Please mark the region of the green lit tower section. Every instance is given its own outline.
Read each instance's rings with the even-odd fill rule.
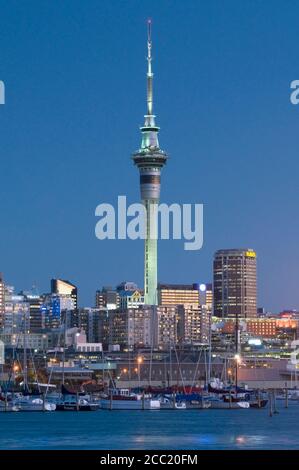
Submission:
[[[167,156],[159,147],[158,136],[159,128],[155,123],[155,116],[153,113],[153,76],[151,63],[152,59],[151,20],[148,20],[148,31],[147,48],[148,52],[147,59],[147,112],[144,125],[141,129],[142,135],[142,140],[140,149],[132,156],[135,165],[138,167],[140,174],[140,182],[141,198],[146,210],[146,231],[145,246],[144,269],[144,286],[145,304],[150,305],[157,305],[157,224],[158,220],[157,209],[160,197],[160,177],[162,167],[166,164]]]

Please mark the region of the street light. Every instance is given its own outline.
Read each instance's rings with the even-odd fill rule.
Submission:
[[[138,376],[139,388],[141,384],[140,371],[141,364],[143,363],[143,358],[140,356],[137,357],[138,371]]]
[[[241,364],[241,358],[240,354],[235,354],[234,358],[237,364]]]

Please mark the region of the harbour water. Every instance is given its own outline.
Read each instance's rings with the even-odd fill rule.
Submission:
[[[0,413],[1,436],[0,441],[0,449],[103,449],[137,449],[146,450],[157,449],[174,450],[187,449],[191,450],[234,449],[299,449],[299,404],[292,404],[286,409],[280,403],[279,414],[269,417],[269,409],[231,410],[131,411],[101,411],[80,413],[76,412],[34,412]]]

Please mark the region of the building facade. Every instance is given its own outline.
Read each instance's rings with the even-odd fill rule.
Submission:
[[[158,335],[157,341],[159,349],[168,350],[176,345],[178,341],[178,311],[176,305],[170,305],[166,306],[160,305],[157,308]]]
[[[24,332],[24,320],[26,314],[29,319],[29,303],[25,299],[24,295],[16,295],[13,286],[5,286],[5,309],[3,329],[3,333],[8,334],[16,334]]]
[[[78,291],[76,286],[68,281],[69,280],[56,279],[52,279],[51,282],[51,293],[65,296],[69,296],[73,301],[74,308],[77,308],[78,304]]]
[[[220,318],[252,318],[257,316],[257,276],[256,253],[251,249],[228,249],[217,251],[214,256],[213,269],[213,289],[214,315]]]
[[[179,343],[186,345],[191,345],[208,344],[209,340],[209,332],[211,315],[206,308],[201,306],[195,307],[191,305],[189,306],[180,305],[177,307],[178,321],[178,339]]]
[[[134,290],[136,291],[121,291],[119,292],[120,296],[120,308],[122,311],[133,308],[137,309],[143,306],[145,302],[144,301],[144,297],[143,292],[139,290]]]
[[[97,309],[103,309],[114,310],[118,308],[120,304],[120,295],[118,291],[109,286],[110,287],[105,286],[101,290],[97,290],[96,293],[96,300],[95,304]]]
[[[158,284],[158,297],[159,305],[164,306],[187,305],[192,305],[195,307],[199,307],[199,291],[198,284]]]

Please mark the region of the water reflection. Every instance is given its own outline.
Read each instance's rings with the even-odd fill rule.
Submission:
[[[197,450],[208,449],[299,449],[299,434],[293,431],[298,428],[299,412],[299,406],[282,409],[280,414],[270,418],[267,410],[231,411],[211,410],[203,412],[186,411],[182,413],[165,412],[159,413],[133,411],[114,413],[102,411],[91,413],[39,413],[35,414],[19,413],[2,413],[1,419],[2,429],[6,431],[0,434],[0,449],[7,449],[156,449],[193,449]]]

